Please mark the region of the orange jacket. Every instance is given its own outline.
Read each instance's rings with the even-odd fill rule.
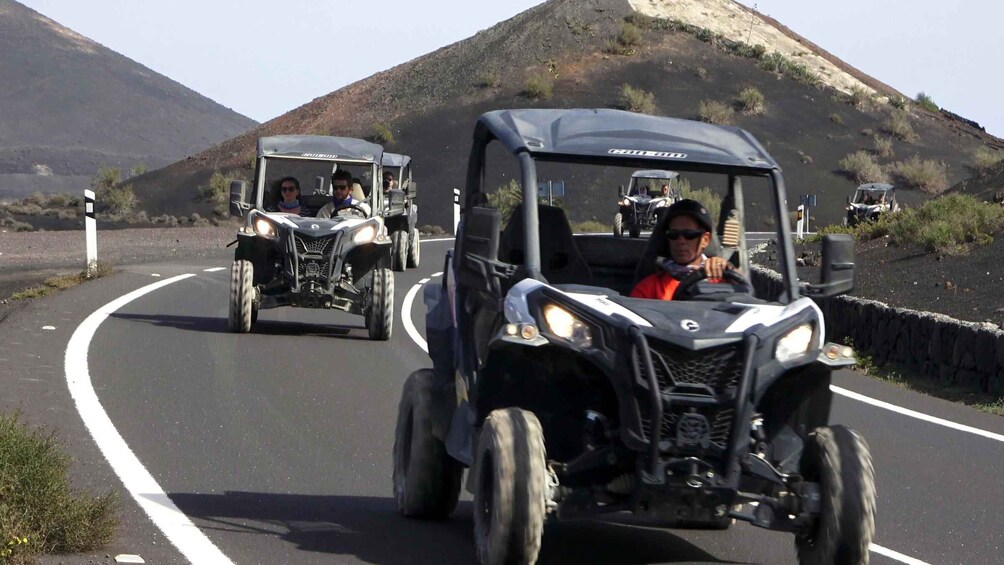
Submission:
[[[672,300],[674,293],[679,285],[679,281],[666,271],[660,271],[652,274],[646,277],[639,282],[630,293],[630,297],[667,300]]]

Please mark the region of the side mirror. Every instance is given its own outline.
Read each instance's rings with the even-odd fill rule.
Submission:
[[[230,199],[229,212],[232,217],[243,217],[251,207],[247,200],[249,182],[241,180],[231,180],[230,187]]]
[[[622,185],[621,184],[618,188],[618,195],[621,197],[625,196],[624,195],[624,186]]]
[[[385,205],[391,209],[399,209],[404,206],[405,198],[405,194],[403,190],[399,189],[391,189],[385,192],[386,200]]]
[[[827,298],[844,294],[852,290],[854,285],[854,237],[848,234],[829,234],[823,236],[822,259],[822,274],[820,284],[810,284],[805,287],[805,291],[808,296],[820,298]]]

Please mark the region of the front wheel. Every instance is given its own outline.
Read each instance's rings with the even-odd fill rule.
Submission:
[[[390,269],[378,268],[373,271],[370,292],[370,303],[366,313],[366,325],[370,339],[385,341],[391,338],[393,326],[393,310],[394,276]]]
[[[404,230],[397,230],[391,234],[392,247],[391,254],[392,270],[400,272],[406,270],[408,247],[408,232]]]
[[[256,318],[257,309],[254,303],[253,270],[253,264],[247,260],[235,260],[232,265],[231,271],[228,327],[231,332],[240,333],[246,333],[250,331],[252,325]]]
[[[640,237],[640,228],[636,225],[632,225],[629,229],[629,234],[631,238],[635,239],[639,237]]]
[[[806,480],[820,483],[821,512],[816,523],[811,530],[796,536],[799,564],[837,563],[855,565],[866,565],[869,561],[869,548],[875,529],[876,495],[872,458],[867,443],[856,431],[842,426],[819,427],[809,435],[801,463],[801,471]]]
[[[623,215],[620,213],[615,213],[613,221],[613,233],[614,237],[623,237]]]
[[[407,265],[408,268],[417,268],[420,264],[420,234],[418,228],[412,228],[408,244]]]
[[[546,460],[543,434],[538,420],[533,413],[518,408],[496,409],[486,418],[479,437],[474,486],[474,528],[478,562],[482,565],[531,564],[536,561],[540,549],[545,514]]]
[[[432,433],[433,370],[422,369],[412,373],[405,382],[399,407],[393,451],[393,483],[397,509],[402,515],[418,518],[443,519],[449,516],[458,504],[463,466],[447,454],[445,444]]]

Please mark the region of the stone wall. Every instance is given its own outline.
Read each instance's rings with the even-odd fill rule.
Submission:
[[[816,301],[825,316],[827,340],[843,344],[849,338],[858,353],[872,357],[876,363],[893,363],[914,372],[932,377],[945,384],[951,384],[999,396],[1004,396],[1004,333],[994,325],[966,322],[943,315],[893,307],[880,302],[849,296],[841,296]],[[779,296],[782,288],[780,276],[776,272],[753,265],[753,283],[758,296]]]

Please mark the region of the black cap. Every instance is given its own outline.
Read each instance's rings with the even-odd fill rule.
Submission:
[[[670,221],[673,217],[683,215],[688,215],[692,217],[705,229],[709,232],[713,232],[712,221],[709,213],[705,207],[696,200],[689,199],[685,199],[672,204],[665,213],[667,230]]]

